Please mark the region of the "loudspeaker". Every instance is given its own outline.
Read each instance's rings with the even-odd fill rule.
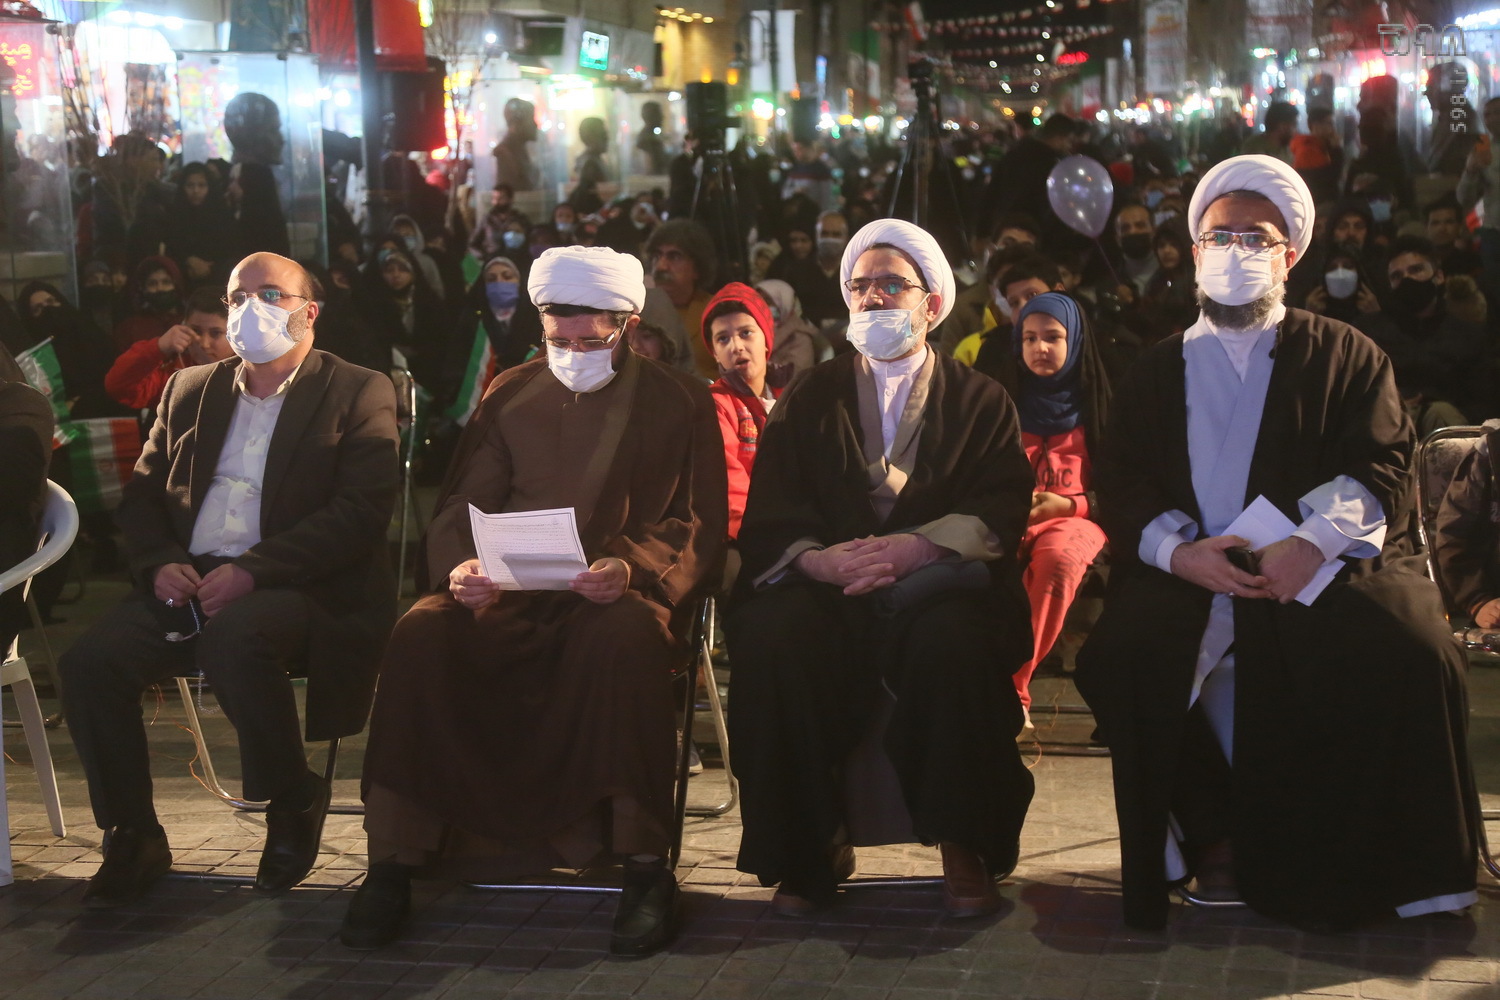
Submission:
[[[818,138],[817,124],[820,116],[817,99],[803,98],[792,101],[789,114],[791,121],[791,133],[794,141],[804,143],[816,142]]]
[[[386,147],[390,149],[404,151],[430,151],[446,146],[444,89],[445,65],[442,60],[429,57],[427,72],[388,72],[380,74],[382,104],[388,123]]]
[[[686,113],[687,127],[704,145],[713,145],[715,136],[721,144],[726,125],[727,107],[727,88],[723,82],[697,82],[685,84]]]

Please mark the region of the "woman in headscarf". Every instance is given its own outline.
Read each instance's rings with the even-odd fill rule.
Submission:
[[[770,360],[773,365],[790,365],[795,373],[814,366],[819,359],[820,349],[826,344],[817,328],[803,316],[800,303],[791,285],[779,279],[765,279],[755,284],[756,290],[769,307],[773,322],[775,347]]]
[[[724,439],[729,491],[729,538],[736,538],[743,515],[759,437],[779,393],[768,381],[775,338],[774,322],[767,303],[752,287],[736,281],[722,288],[709,302],[703,314],[701,336],[720,369],[720,377],[710,386]]]
[[[387,239],[361,277],[356,302],[361,309],[364,320],[383,357],[389,357],[389,347],[399,348],[406,368],[411,371],[417,382],[432,394],[438,409],[446,408],[451,399],[449,348],[454,333],[451,315],[439,295],[428,285],[414,256],[401,245],[393,245]]]
[[[157,338],[183,319],[184,282],[177,266],[169,257],[151,255],[140,262],[126,288],[125,299],[129,311],[113,330],[112,337],[116,353],[122,353],[137,341]]]
[[[1029,682],[1038,664],[1050,651],[1060,633],[1068,609],[1085,574],[1105,544],[1105,532],[1092,520],[1091,457],[1098,447],[1111,392],[1096,345],[1090,340],[1082,310],[1071,297],[1055,291],[1034,296],[1019,312],[1011,335],[1020,377],[1016,403],[1022,430],[1022,443],[1036,475],[1029,525],[1022,539],[1023,580],[1031,605],[1035,655],[1013,675],[1016,688],[1029,720]]]
[[[32,281],[23,286],[17,299],[22,327],[26,330],[30,348],[51,338],[73,419],[126,415],[132,412],[111,400],[105,390],[104,379],[115,357],[115,352],[108,337],[95,326],[90,317],[72,306],[55,285],[40,281]]]
[[[205,284],[224,285],[235,262],[233,218],[223,192],[213,181],[212,175],[205,164],[194,162],[183,168],[174,198],[172,210],[164,219],[164,250],[186,277],[187,285],[184,292]]]
[[[1384,313],[1365,265],[1364,256],[1357,245],[1351,243],[1331,244],[1323,256],[1317,272],[1317,284],[1307,293],[1304,309],[1350,324],[1365,333]]]
[[[461,357],[455,359],[455,365],[462,374],[460,395],[449,414],[463,424],[494,376],[529,359],[541,342],[542,330],[539,312],[526,294],[524,283],[529,268],[523,269],[514,256],[500,254],[491,256],[467,291],[455,346],[461,350]],[[472,372],[468,370],[481,362],[484,370]],[[465,324],[473,335],[465,337]]]

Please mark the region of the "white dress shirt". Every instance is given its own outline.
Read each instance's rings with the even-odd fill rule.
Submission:
[[[195,522],[189,550],[192,555],[210,555],[231,558],[238,557],[261,540],[261,502],[266,461],[270,442],[290,386],[301,364],[267,398],[259,399],[247,391],[243,364],[235,376],[236,402],[216,468]]]
[[[916,375],[921,371],[930,349],[924,344],[922,350],[908,357],[892,361],[870,360],[880,412],[884,453],[889,459],[901,418],[912,390]]]

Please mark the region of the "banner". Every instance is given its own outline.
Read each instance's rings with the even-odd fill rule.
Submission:
[[[51,337],[16,356],[16,360],[29,384],[49,399],[54,415],[54,449],[64,446],[73,440],[73,433],[66,429],[70,414],[65,386]]]
[[[497,362],[485,328],[482,322],[477,325],[471,352],[454,403],[445,411],[446,415],[454,420],[461,426],[465,425],[480,402],[489,384],[499,372]]]
[[[1182,0],[1156,0],[1145,9],[1145,87],[1148,93],[1161,96],[1170,96],[1180,91],[1187,76],[1187,32],[1186,7]]]
[[[124,486],[132,476],[134,467],[142,452],[139,424],[134,416],[71,421],[66,425],[72,435],[72,447],[68,449],[67,458],[72,476],[70,490],[80,512],[86,514],[113,510],[119,506]]]

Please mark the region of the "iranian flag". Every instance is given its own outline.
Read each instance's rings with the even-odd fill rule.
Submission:
[[[71,421],[65,425],[73,435],[67,457],[72,475],[71,493],[81,512],[88,513],[113,510],[119,506],[124,485],[131,477],[135,464],[142,452],[139,426],[135,417],[116,417]]]
[[[485,391],[498,372],[497,362],[483,323],[479,323],[475,332],[474,341],[456,399],[445,414],[460,425],[465,425],[483,397]]]
[[[54,449],[59,448],[73,440],[73,434],[66,429],[70,418],[67,395],[53,341],[50,337],[15,357],[28,383],[49,399],[54,415]]]

